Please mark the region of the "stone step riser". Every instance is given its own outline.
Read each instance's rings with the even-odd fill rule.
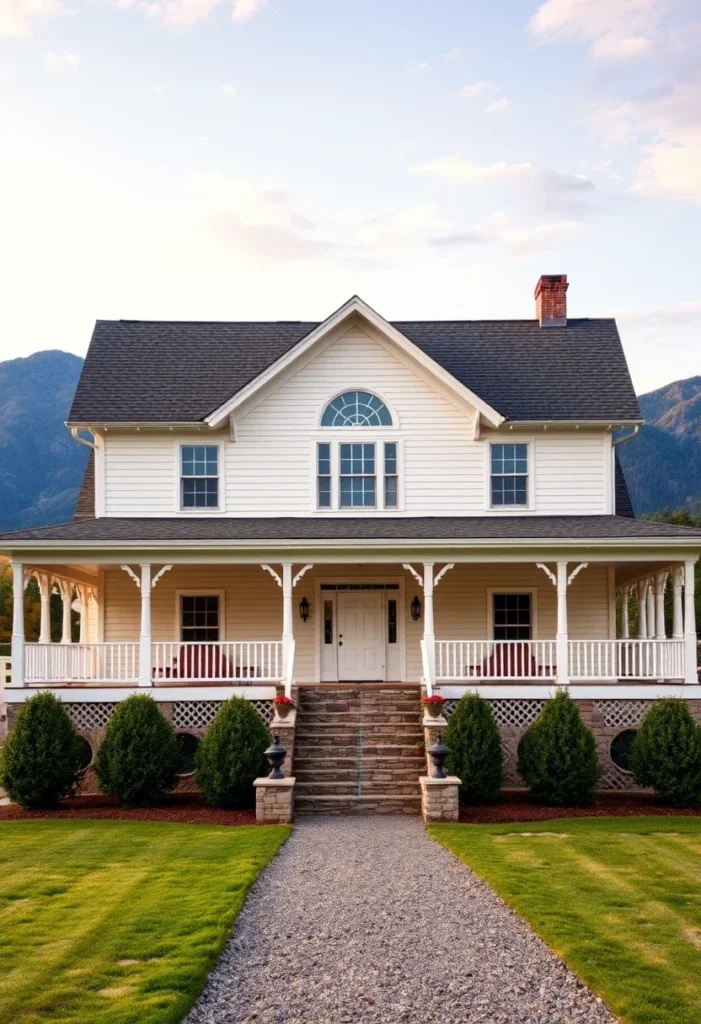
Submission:
[[[359,763],[358,759],[351,756],[334,758],[307,756],[295,756],[295,776],[304,771],[356,771]],[[425,763],[425,758],[417,754],[416,756],[387,757],[381,756],[362,757],[361,763],[364,771],[415,771]]]
[[[339,771],[320,772],[313,770],[295,770],[296,785],[307,785],[344,784],[348,783],[355,786],[367,783],[408,784],[417,791],[419,773],[416,767],[412,770],[406,771],[359,771],[355,772]]]
[[[419,787],[408,783],[398,784],[392,783],[391,791],[388,791],[386,783],[367,783],[359,787],[350,783],[301,784],[296,781],[295,788],[295,799],[307,796],[324,796],[328,795],[345,796],[349,798],[370,797],[382,797],[389,796],[398,798],[420,795]]]
[[[294,758],[295,766],[301,760],[310,759],[317,763],[325,762],[331,756],[335,758],[345,758],[349,760],[357,761],[357,747],[351,745],[347,747],[339,746],[330,755],[328,746],[320,745],[308,745],[303,747],[297,746],[294,752]],[[399,745],[387,744],[363,744],[363,758],[384,757],[388,758],[403,757],[411,758],[416,757],[423,759],[425,753],[416,743]]]
[[[420,797],[409,797],[400,800],[382,801],[370,799],[366,801],[344,799],[340,802],[324,798],[302,798],[295,802],[295,813],[302,816],[319,814],[324,815],[363,815],[386,814],[401,814],[418,815],[420,811]]]

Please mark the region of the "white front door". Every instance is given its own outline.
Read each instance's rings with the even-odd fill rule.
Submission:
[[[385,680],[384,605],[385,591],[361,591],[339,591],[337,596],[338,612],[338,681]]]

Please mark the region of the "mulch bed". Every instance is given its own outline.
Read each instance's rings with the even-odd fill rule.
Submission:
[[[62,801],[56,810],[24,811],[17,805],[0,806],[0,821],[41,819],[50,820],[110,819],[232,826],[256,825],[255,810],[226,810],[208,806],[200,796],[189,794],[173,794],[165,805],[158,807],[127,809],[121,807],[115,799],[106,796],[92,795],[76,797]]]
[[[560,818],[615,816],[625,817],[651,815],[666,816],[701,816],[701,808],[683,809],[670,808],[659,804],[653,795],[645,794],[604,793],[597,796],[588,806],[571,808],[545,806],[534,802],[525,793],[504,793],[498,803],[478,807],[460,805],[460,822],[472,824],[490,824],[538,821]]]

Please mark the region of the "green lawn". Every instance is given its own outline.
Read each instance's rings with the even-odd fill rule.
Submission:
[[[643,817],[624,819],[561,819],[528,824],[492,825],[433,825],[428,831],[485,879],[627,1024],[694,1024],[701,1021],[701,819],[678,817]]]
[[[253,880],[289,835],[289,827],[223,827],[115,821],[0,822],[0,1024],[39,1022],[46,1024],[159,1024],[181,1021],[200,990],[223,945]]]

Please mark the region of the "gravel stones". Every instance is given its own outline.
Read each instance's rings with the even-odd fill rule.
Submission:
[[[415,817],[370,817],[308,818],[298,822],[289,841],[257,880],[237,921],[236,928],[194,1009],[187,1018],[188,1024],[420,1024],[615,1024],[610,1012],[499,898],[455,857],[432,840]]]

